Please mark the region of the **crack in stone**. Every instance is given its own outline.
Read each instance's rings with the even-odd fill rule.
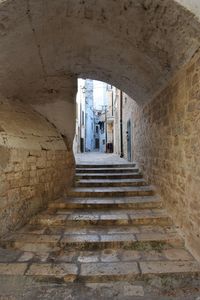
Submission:
[[[30,26],[33,33],[34,38],[36,46],[38,50],[38,53],[42,69],[44,77],[44,81],[47,82],[47,74],[45,66],[44,61],[42,54],[41,47],[39,43],[37,38],[36,31],[33,24],[33,20],[31,15],[30,2],[31,1],[27,0],[27,10],[26,14],[27,14]]]

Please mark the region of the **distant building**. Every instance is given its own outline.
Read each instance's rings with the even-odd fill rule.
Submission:
[[[93,151],[95,146],[94,137],[94,117],[93,98],[94,98],[93,91],[93,80],[87,79],[85,81],[85,150],[86,152],[91,151]]]
[[[73,149],[74,153],[84,152],[85,150],[85,80],[81,79],[78,79],[78,91],[76,99],[76,129],[74,141],[73,145]]]
[[[78,90],[76,102],[76,132],[74,140],[74,144],[73,148],[75,153],[96,151],[103,152],[107,152],[112,153],[114,148],[114,89],[112,86],[100,81],[95,81],[88,79],[78,79]]]

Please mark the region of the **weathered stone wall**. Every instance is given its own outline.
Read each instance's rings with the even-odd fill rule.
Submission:
[[[142,169],[147,180],[158,187],[166,205],[175,222],[180,228],[185,237],[187,246],[191,249],[194,255],[200,258],[200,201],[199,197],[200,177],[200,59],[198,54],[187,67],[178,74],[160,94],[156,96],[154,100],[145,106],[139,107],[134,101],[132,106],[133,112],[133,158],[138,161]]]
[[[53,200],[63,194],[64,190],[70,183],[72,176],[72,167],[73,161],[71,152],[67,150],[66,144],[54,126],[36,112],[26,105],[19,102],[6,100],[1,98],[0,101],[0,212],[1,216],[0,221],[0,235],[21,225],[27,221],[29,217],[45,206],[49,200]]]

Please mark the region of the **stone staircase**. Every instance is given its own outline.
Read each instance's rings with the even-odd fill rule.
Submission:
[[[46,211],[42,212],[31,219],[30,223],[16,232],[4,238],[0,243],[9,259],[0,260],[0,275],[14,275],[30,277],[48,282],[48,280],[62,283],[71,282],[89,284],[115,283],[121,281],[134,283],[142,288],[141,297],[153,285],[169,290],[173,288],[199,288],[200,265],[184,247],[184,243],[162,205],[161,200],[152,187],[146,184],[135,164],[95,165],[79,164],[76,168],[76,174],[75,185],[66,197],[50,203]]]

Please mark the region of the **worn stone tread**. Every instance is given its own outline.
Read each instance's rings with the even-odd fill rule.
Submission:
[[[140,179],[143,178],[142,174],[138,172],[126,173],[110,173],[106,172],[108,173],[76,173],[76,179],[138,179],[136,178]]]
[[[195,273],[200,273],[200,263],[194,260],[190,261],[163,261],[143,262],[139,262],[140,267],[142,274],[148,275],[151,274],[179,274],[188,273],[192,274]]]
[[[128,173],[137,172],[139,171],[138,168],[132,167],[123,167],[123,164],[121,167],[115,168],[76,168],[76,172],[79,173],[107,173],[105,172],[112,173]]]
[[[69,263],[51,263],[53,264],[47,263],[41,264],[37,263],[33,263],[29,268],[26,273],[27,276],[34,276],[46,278],[52,277],[57,278],[63,278],[65,282],[66,281],[74,281],[76,278],[78,274],[78,269],[77,265]]]
[[[151,196],[155,194],[155,193],[154,189],[150,186],[139,186],[137,187],[131,186],[127,187],[100,187],[94,188],[84,187],[75,187],[71,189],[68,193],[69,196],[74,197],[96,197],[94,196],[101,197],[111,197],[132,196]]]
[[[121,210],[111,210],[107,211],[101,210],[102,211],[92,210],[86,210],[82,211],[77,210],[73,211],[67,210],[65,213],[65,210],[55,212],[51,210],[51,214],[47,213],[43,213],[33,218],[29,223],[37,225],[37,224],[49,226],[59,226],[66,225],[70,226],[95,225],[136,225],[143,224],[148,225],[152,224],[165,225],[171,225],[171,220],[165,212],[164,210],[160,209],[126,210]]]
[[[76,164],[76,169],[82,168],[86,169],[84,168],[121,168],[123,165],[123,168],[126,168],[135,167],[136,164],[134,163],[128,163],[126,164],[122,163],[120,164]]]
[[[102,186],[103,187],[108,186],[113,187],[132,186],[145,186],[147,185],[144,179],[79,179],[81,180],[76,180],[75,185],[77,187],[98,187]]]
[[[162,203],[160,198],[156,196],[137,196],[133,197],[125,197],[119,198],[121,197],[111,198],[104,198],[92,197],[88,199],[86,198],[68,198],[58,199],[57,201],[51,202],[50,202],[48,206],[49,208],[64,209],[81,209],[94,208],[98,209],[105,208],[116,208],[114,209],[121,208],[135,208],[133,209],[142,208],[160,208],[162,207]]]
[[[124,262],[122,263],[118,262],[116,263],[95,263],[83,264],[81,265],[80,276],[85,278],[83,279],[93,281],[99,281],[103,276],[106,280],[107,279],[112,276],[112,280],[122,280],[130,276],[132,277],[134,275],[138,275],[140,271],[139,270],[137,263],[133,262],[132,263],[128,262],[128,263]]]
[[[111,248],[115,249],[120,248],[128,248],[137,250],[138,249],[167,249],[174,246],[179,247],[183,247],[183,241],[177,234],[173,233],[166,233],[152,232],[144,234],[134,233],[116,233],[108,234],[100,233],[96,232],[96,233],[75,234],[63,233],[60,235],[47,235],[33,234],[31,235],[27,233],[21,234],[17,233],[4,241],[4,246],[7,247],[14,247],[14,248],[29,252],[37,251],[44,252],[51,252],[56,251],[67,248],[74,249],[87,249],[91,250],[98,249]]]
[[[0,263],[0,275],[24,275],[27,268],[27,264],[25,263],[17,263],[14,262],[10,263]]]

